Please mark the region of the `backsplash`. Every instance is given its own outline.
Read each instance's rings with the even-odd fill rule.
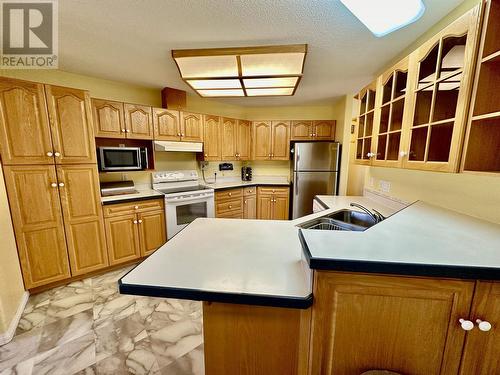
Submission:
[[[241,175],[241,166],[252,166],[254,176],[284,176],[289,178],[290,170],[290,161],[226,161],[233,164],[233,171],[219,171],[219,164],[225,161],[210,161],[205,169],[205,177],[212,180],[215,171],[218,177],[232,177]],[[201,179],[201,171],[200,164],[196,159],[196,154],[189,152],[155,152],[155,171],[170,170],[185,170],[194,169],[198,170]],[[135,171],[131,172],[114,172],[100,173],[99,177],[101,182],[117,181],[122,180],[133,180],[136,186],[147,185],[151,184],[151,171]]]

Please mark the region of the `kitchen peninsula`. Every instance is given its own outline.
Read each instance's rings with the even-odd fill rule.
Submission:
[[[500,226],[418,201],[395,214],[389,207],[383,214],[390,217],[363,232],[326,231],[299,229],[298,224],[347,207],[359,197],[334,198],[336,205],[324,211],[291,222],[212,219],[198,219],[120,280],[120,293],[203,300],[206,374],[262,373],[311,374],[358,374],[371,369],[382,369],[411,374],[438,373],[458,373],[459,367],[496,366],[498,360],[491,350],[499,343],[499,335],[495,329],[500,322],[497,307],[500,300],[500,285],[491,280],[500,280]],[[482,323],[482,327],[469,332],[468,324]]]

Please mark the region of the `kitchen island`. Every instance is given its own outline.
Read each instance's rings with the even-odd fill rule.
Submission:
[[[494,329],[500,321],[496,305],[500,300],[500,287],[491,280],[500,280],[500,226],[419,202],[413,204],[363,232],[346,232],[300,229],[295,225],[342,208],[357,199],[348,197],[333,208],[290,222],[213,219],[198,219],[119,281],[121,293],[203,300],[204,315],[205,365],[207,374],[304,374],[311,370],[313,374],[358,374],[369,369],[383,369],[412,374],[437,373],[457,373],[460,367],[471,368],[478,365],[478,355],[487,355],[490,351],[477,348],[498,345],[499,334],[491,328],[488,341],[479,329],[467,334],[469,338],[465,347],[466,332],[459,321],[489,319]],[[486,364],[494,366],[494,355],[490,354]]]

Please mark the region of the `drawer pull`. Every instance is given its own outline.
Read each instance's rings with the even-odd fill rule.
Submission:
[[[231,205],[228,206],[230,210],[232,207],[232,205]]]
[[[137,210],[138,208],[139,210],[139,206],[135,205],[134,208],[135,209]]]
[[[229,196],[233,196],[232,195],[231,191],[230,193],[228,193]]]

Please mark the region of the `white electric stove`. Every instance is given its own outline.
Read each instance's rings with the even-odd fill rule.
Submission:
[[[165,202],[167,233],[167,239],[171,238],[186,226],[197,218],[202,217],[215,217],[214,200],[214,190],[205,186],[199,184],[197,171],[193,170],[181,170],[177,171],[161,171],[152,173],[152,185],[153,189],[165,195]]]

